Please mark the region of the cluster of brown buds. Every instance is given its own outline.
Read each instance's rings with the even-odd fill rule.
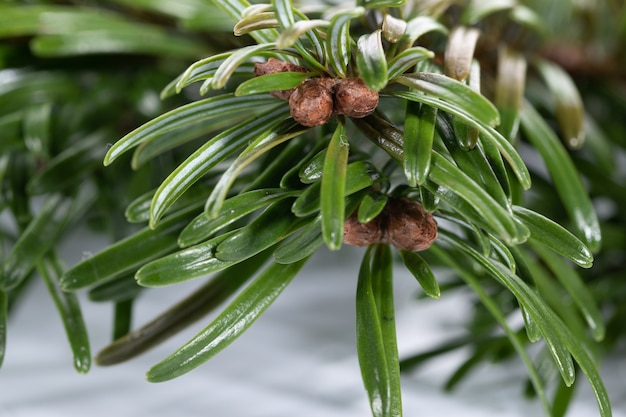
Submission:
[[[327,77],[308,78],[293,89],[274,91],[270,93],[275,97],[288,100],[292,117],[299,123],[308,127],[323,125],[335,114],[340,114],[354,118],[362,118],[372,113],[377,107],[379,98],[378,93],[372,90],[359,78],[338,79]],[[255,63],[254,75],[257,76],[280,72],[307,72],[306,68],[290,63],[281,61],[271,57],[267,62]]]
[[[378,216],[366,223],[360,223],[355,212],[344,222],[344,243],[359,246],[368,246],[375,243],[388,243],[400,250],[415,251],[427,250],[438,236],[437,224],[432,215],[423,209],[421,205],[414,201],[406,198],[390,197],[386,205]]]

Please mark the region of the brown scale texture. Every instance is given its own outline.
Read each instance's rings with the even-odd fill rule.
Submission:
[[[306,72],[306,69],[300,66],[290,63],[279,60],[275,58],[269,58],[267,62],[259,62],[255,63],[254,68],[254,75],[257,76],[282,72]]]
[[[305,68],[297,65],[279,60],[275,58],[269,58],[267,62],[257,62],[254,66],[254,74],[256,77],[268,74],[283,72],[308,72]],[[279,90],[270,92],[270,95],[279,99],[288,100],[294,89],[289,89],[287,90]]]
[[[382,224],[383,216],[379,216],[366,223],[359,222],[355,211],[344,223],[344,243],[355,246],[367,246],[382,241],[384,236],[383,226]]]
[[[299,123],[304,126],[311,127],[322,125],[326,123],[332,117],[334,109],[332,90],[334,80],[330,78],[312,78],[304,81],[299,85],[295,89],[289,98],[289,103],[291,116]]]
[[[435,240],[438,234],[436,222],[431,214],[425,211],[421,205],[414,201],[404,198],[390,197],[386,206],[378,216],[368,223],[360,223],[355,212],[344,222],[344,243],[356,246],[368,246],[375,243],[388,243],[400,250],[415,251],[422,251],[428,249]]]
[[[368,116],[376,109],[379,100],[379,96],[377,92],[369,88],[361,78],[349,78],[340,80],[336,83],[334,91],[335,99],[335,108],[338,113],[354,118],[362,118]]]
[[[385,208],[387,217],[385,236],[385,241],[396,247],[397,249],[411,251],[422,251],[428,249],[437,237],[438,233],[436,222],[431,214],[424,210],[420,204],[408,199],[391,198]]]
[[[336,79],[323,77],[307,79],[295,88],[269,92],[272,96],[289,101],[292,117],[301,124],[308,127],[318,126],[326,123],[335,114],[341,114],[353,118],[362,118],[371,114],[377,107],[379,100],[378,92],[371,90],[361,78]],[[255,62],[254,75],[259,76],[281,72],[306,72],[307,70],[300,66],[273,58],[269,58],[267,62]]]

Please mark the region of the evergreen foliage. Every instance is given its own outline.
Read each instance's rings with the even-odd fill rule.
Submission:
[[[109,366],[136,356],[217,308],[221,311],[200,333],[148,371],[148,381],[165,381],[191,371],[227,347],[269,307],[305,263],[323,245],[334,251],[353,241],[346,225],[371,224],[375,239],[367,240],[360,271],[355,271],[357,351],[364,383],[374,416],[401,416],[400,372],[434,356],[467,345],[475,352],[450,378],[447,388],[453,388],[478,362],[518,356],[528,369],[529,386],[550,416],[564,415],[580,370],[594,390],[601,417],[611,416],[610,402],[598,370],[602,357],[618,349],[623,338],[626,220],[620,209],[626,201],[625,143],[626,79],[626,8],[618,2],[465,1],[378,0],[330,3],[281,0],[250,5],[246,0],[187,0],[174,2],[113,0],[104,2],[6,1],[0,4],[0,177],[1,187],[0,356],[2,360],[12,308],[32,280],[43,278],[63,320],[77,371],[88,372],[92,356],[75,291],[87,288],[90,300],[115,304],[115,340],[96,355],[96,363]],[[477,302],[465,338],[407,358],[398,358],[394,320],[393,270],[403,267],[412,273],[424,294],[435,299],[468,287]],[[195,278],[207,283],[140,329],[130,329],[133,301],[147,287],[174,285]],[[67,269],[60,261],[56,247],[70,232],[87,224],[111,236],[111,246]],[[259,66],[274,59],[287,69],[258,73]],[[304,111],[316,121],[296,117],[295,107],[314,103]],[[523,316],[524,327],[510,325],[506,318],[513,313]],[[424,229],[428,218],[437,221],[438,237]],[[530,345],[540,345],[545,354],[530,358]],[[406,239],[423,238],[418,246],[406,246]],[[440,281],[438,271],[453,278]]]

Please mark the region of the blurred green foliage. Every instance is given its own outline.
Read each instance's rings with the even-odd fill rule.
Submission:
[[[438,221],[439,238],[420,255],[379,239],[365,251],[360,271],[355,271],[358,357],[374,416],[401,416],[400,373],[434,356],[469,345],[473,353],[450,378],[446,388],[454,388],[478,363],[519,357],[529,371],[528,392],[538,396],[547,415],[563,416],[571,399],[577,368],[584,373],[596,396],[601,416],[611,416],[610,403],[598,371],[601,359],[623,347],[625,220],[620,208],[626,196],[624,168],[626,127],[621,119],[626,109],[626,7],[619,2],[459,1],[358,1],[354,4],[314,2],[300,5],[284,0],[251,5],[246,0],[119,1],[0,2],[0,250],[0,361],[3,357],[11,309],[34,278],[43,278],[64,322],[77,371],[87,372],[92,357],[75,290],[88,288],[90,301],[115,303],[114,341],[96,356],[97,364],[112,365],[138,355],[237,295],[203,331],[148,372],[149,381],[165,381],[192,370],[222,350],[264,312],[319,247],[341,250],[345,220],[355,212],[362,224],[391,208],[391,201],[416,201]],[[468,286],[476,303],[465,337],[399,360],[395,339],[392,274],[400,263],[412,273],[425,294],[436,299]],[[290,102],[271,97],[269,92],[297,87],[305,77],[341,79],[358,77],[381,96],[376,112],[360,119],[337,115],[315,129],[298,124],[290,115]],[[132,303],[145,287],[171,285],[190,279],[206,279],[206,284],[144,326],[131,330]],[[86,225],[110,236],[111,246],[67,269],[58,257],[57,247],[69,233]],[[254,64],[275,58],[302,66],[307,71],[253,77]],[[522,315],[525,326],[509,326],[506,316]],[[530,358],[530,344],[540,345],[544,354]],[[438,280],[440,269],[451,278]]]

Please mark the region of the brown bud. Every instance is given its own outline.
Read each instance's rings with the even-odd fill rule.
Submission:
[[[269,58],[267,62],[256,62],[254,66],[254,75],[257,76],[282,72],[307,72],[306,68],[287,62],[281,61],[275,58]]]
[[[414,201],[403,198],[390,198],[385,208],[387,219],[384,240],[401,250],[416,251],[421,251],[429,248],[438,235],[437,224],[432,215],[423,209],[421,205]]]
[[[365,223],[360,223],[355,212],[344,222],[344,243],[356,246],[367,246],[382,241],[384,233],[383,221],[384,217],[380,215],[369,222]]]
[[[326,123],[333,116],[333,99],[331,90],[335,80],[328,78],[312,78],[304,81],[299,85],[295,89],[289,98],[289,103],[291,115],[296,121],[302,125],[309,127],[319,126]]]
[[[361,118],[370,115],[376,109],[379,99],[379,93],[369,88],[362,79],[358,78],[339,79],[334,87],[335,101],[335,106],[337,113],[342,114],[354,118]]]
[[[405,198],[390,197],[387,204],[379,215],[368,223],[360,223],[355,212],[344,222],[344,243],[356,246],[368,246],[375,243],[383,242],[388,243],[400,250],[415,251],[421,251],[429,248],[438,235],[437,224],[432,215],[424,210],[422,206],[416,202]]]
[[[254,75],[257,76],[282,72],[307,72],[306,68],[287,62],[281,61],[275,58],[269,58],[267,62],[257,62],[254,66]],[[284,100],[288,100],[294,89],[289,89],[287,90],[280,90],[269,92],[273,96]]]

